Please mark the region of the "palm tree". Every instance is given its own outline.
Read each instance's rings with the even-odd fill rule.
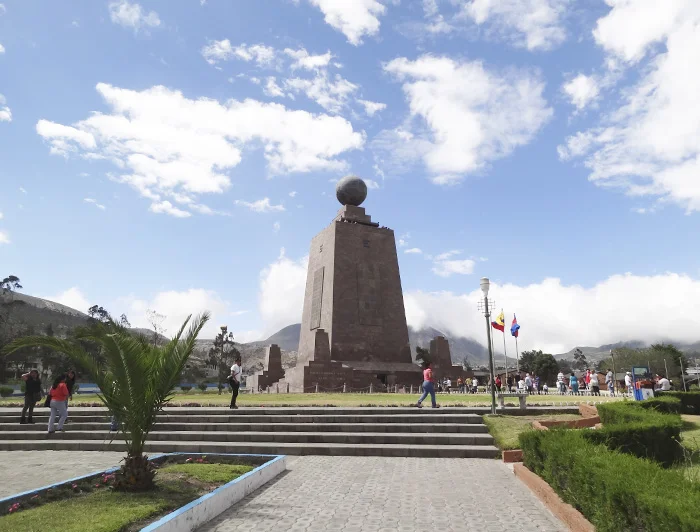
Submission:
[[[43,346],[65,354],[73,363],[87,371],[100,389],[99,398],[116,418],[126,443],[127,453],[124,464],[116,476],[115,488],[126,491],[142,491],[154,488],[155,470],[143,453],[146,441],[158,414],[171,399],[183,369],[195,346],[196,338],[210,316],[206,312],[193,319],[183,339],[184,331],[191,319],[191,314],[185,321],[176,336],[165,345],[155,346],[144,336],[137,336],[113,321],[98,324],[75,332],[72,338],[66,340],[53,337],[35,336],[25,337],[12,342],[2,351],[5,355],[25,347]],[[82,345],[86,342],[100,346],[99,356],[89,354]]]

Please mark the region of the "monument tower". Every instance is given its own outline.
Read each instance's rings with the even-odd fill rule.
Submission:
[[[320,389],[328,390],[346,385],[355,388],[369,385],[418,384],[422,376],[411,356],[394,232],[372,221],[361,206],[367,195],[367,185],[358,177],[348,176],[337,182],[336,195],[342,206],[331,224],[313,238],[310,249],[297,366],[287,372],[286,380],[293,391],[308,391],[318,383]]]

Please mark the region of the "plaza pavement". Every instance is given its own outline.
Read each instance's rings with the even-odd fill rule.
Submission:
[[[562,531],[567,530],[513,474],[511,469],[500,461],[483,459],[405,458],[370,457],[289,456],[287,471],[200,529],[200,532],[268,531],[311,532],[366,532],[439,530],[445,532],[473,530],[498,532],[515,529],[520,532],[539,531]],[[124,453],[111,452],[28,451],[0,452],[0,498],[118,465]]]
[[[357,457],[300,456],[288,458],[288,470],[199,530],[203,532],[265,531],[312,532],[404,532],[435,530],[445,532],[475,530],[500,532],[504,530],[533,531],[562,531],[566,529],[514,475],[508,466],[497,460],[474,459]]]

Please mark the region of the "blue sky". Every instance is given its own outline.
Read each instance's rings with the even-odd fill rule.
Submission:
[[[188,312],[211,308],[217,323],[227,323],[241,340],[257,339],[299,319],[309,241],[338,211],[333,181],[352,172],[371,184],[365,207],[374,220],[395,230],[409,323],[482,339],[483,323],[475,307],[480,276],[491,277],[497,306],[518,314],[524,346],[559,350],[635,338],[697,340],[691,316],[700,312],[697,241],[699,231],[700,75],[686,68],[700,60],[700,8],[693,0],[679,1],[670,7],[651,1],[489,0],[297,0],[74,1],[66,3],[4,0],[0,9],[0,259],[5,274],[20,275],[27,293],[52,298],[82,309],[96,302],[143,325],[147,308],[164,314],[169,332]]]

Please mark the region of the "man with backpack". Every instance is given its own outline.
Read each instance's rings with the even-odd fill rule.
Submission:
[[[230,409],[238,409],[236,402],[238,396],[241,380],[242,369],[241,366],[241,359],[240,355],[235,358],[233,366],[231,368],[231,373],[228,378],[228,381],[231,387],[232,391],[232,397],[230,405]]]

